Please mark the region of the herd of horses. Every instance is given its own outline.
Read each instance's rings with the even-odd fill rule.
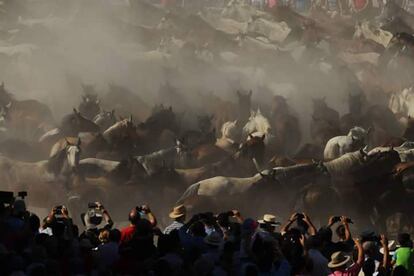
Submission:
[[[116,110],[105,111],[98,96],[93,90],[85,88],[79,107],[63,117],[59,124],[55,124],[48,107],[34,100],[16,101],[2,83],[0,93],[0,99],[4,99],[3,131],[0,146],[0,176],[2,189],[30,191],[29,203],[35,206],[44,206],[63,201],[76,207],[81,202],[99,200],[116,206],[138,197],[165,199],[165,204],[183,203],[196,209],[229,207],[252,201],[258,210],[271,207],[286,213],[294,209],[305,209],[317,215],[326,216],[326,212],[340,212],[345,209],[382,226],[389,215],[410,210],[412,199],[414,165],[413,120],[409,119],[406,131],[399,136],[393,136],[393,132],[402,126],[390,110],[379,106],[363,107],[362,97],[349,96],[350,113],[341,117],[321,99],[314,99],[310,130],[313,136],[311,143],[302,143],[298,119],[283,96],[275,96],[267,111],[253,110],[252,91],[235,91],[234,119],[223,123],[219,134],[215,132],[216,114],[191,115],[191,127],[181,122],[190,120],[169,106],[157,105],[143,122],[135,122],[133,116],[118,118]],[[37,131],[28,136],[15,136],[22,126]],[[344,131],[349,124],[354,125]]]

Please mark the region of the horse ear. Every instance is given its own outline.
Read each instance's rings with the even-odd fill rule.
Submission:
[[[263,142],[265,138],[265,134],[263,134],[261,138],[261,139]]]
[[[236,125],[237,125],[238,121],[237,119],[232,122]]]
[[[115,114],[115,109],[112,109],[111,111],[111,115],[114,116]]]
[[[79,113],[76,108],[73,108],[73,111],[75,115],[79,115]]]
[[[261,115],[260,107],[259,109],[258,107],[256,114]]]
[[[128,120],[131,124],[133,120],[132,117],[132,116],[131,114]]]
[[[249,139],[253,139],[254,137],[251,132],[248,136],[251,138]]]
[[[70,141],[65,137],[64,140],[65,138],[66,145],[71,145]]]
[[[76,145],[79,147],[81,144],[81,138],[78,137]]]
[[[11,105],[12,107],[12,102],[10,101],[5,107],[8,109],[10,109]]]

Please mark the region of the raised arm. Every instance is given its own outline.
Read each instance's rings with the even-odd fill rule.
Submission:
[[[359,239],[354,239],[355,244],[357,248],[358,253],[358,257],[356,263],[358,265],[362,267],[362,266],[364,262],[364,252],[361,242],[360,243]]]
[[[390,262],[389,257],[388,239],[387,238],[385,235],[381,235],[381,244],[383,248],[384,252],[383,253],[383,260],[382,267],[387,271],[388,271]]]
[[[148,219],[153,227],[156,227],[157,225],[157,220],[155,216],[152,212],[148,205],[143,205],[142,207],[142,211],[147,215]]]
[[[312,236],[316,235],[317,234],[317,230],[313,223],[312,222],[309,216],[305,213],[303,213],[304,218],[303,220],[308,226],[308,234]]]
[[[295,214],[292,214],[289,220],[282,226],[281,230],[281,234],[283,235],[288,231],[290,227],[293,223],[297,219],[298,213],[293,213]]]
[[[101,211],[102,211],[103,217],[106,223],[105,227],[106,229],[110,229],[112,228],[114,223],[113,222],[109,213],[105,208],[100,202],[96,202],[96,204]]]
[[[236,210],[232,210],[233,214],[233,216],[236,220],[238,223],[242,224],[244,220],[240,212],[241,211]]]
[[[347,217],[343,216],[341,216],[341,223],[344,225],[345,229],[345,241],[349,241],[353,238],[352,237],[348,221],[350,220]]]

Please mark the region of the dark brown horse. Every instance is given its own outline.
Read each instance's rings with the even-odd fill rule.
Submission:
[[[273,132],[275,136],[276,148],[278,154],[293,154],[297,150],[301,140],[301,133],[298,119],[290,113],[289,107],[287,103],[285,98],[281,96],[274,96],[272,103],[271,112],[271,117],[270,121]]]
[[[330,139],[341,134],[339,120],[339,113],[327,105],[324,98],[320,99],[313,99],[313,110],[312,119],[310,127],[311,132],[314,142],[317,146],[324,147],[329,139]]]
[[[100,106],[100,101],[93,86],[91,85],[82,85],[83,90],[82,101],[79,105],[79,111],[82,115],[83,116],[88,119],[91,120],[99,113],[101,109]]]
[[[0,88],[0,105],[6,110],[6,125],[8,129],[15,133],[16,136],[23,137],[29,140],[35,140],[46,131],[50,130],[54,125],[54,120],[51,111],[48,106],[35,100],[16,100],[13,95],[6,90],[4,83],[1,83]]]

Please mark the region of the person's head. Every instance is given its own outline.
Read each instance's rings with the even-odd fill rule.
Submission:
[[[110,229],[109,236],[109,242],[112,242],[119,243],[121,239],[121,232],[117,229],[112,229],[111,231]]]
[[[84,223],[86,227],[86,229],[95,229],[101,224],[103,217],[101,213],[97,209],[89,208],[83,217]]]
[[[405,267],[400,265],[401,266],[396,266],[393,271],[392,274],[392,276],[408,276],[408,272]]]
[[[16,200],[13,204],[13,215],[17,217],[23,217],[25,215],[26,211],[26,205],[24,201],[25,200]]]
[[[205,244],[210,247],[212,248],[216,248],[220,247],[223,241],[223,239],[221,235],[218,232],[214,231],[207,235],[204,239]]]
[[[320,238],[322,243],[324,243],[332,241],[332,238],[333,234],[331,228],[327,227],[323,227],[319,229],[318,234],[319,238]]]
[[[328,263],[328,267],[332,270],[330,271],[341,271],[347,268],[350,262],[351,258],[351,257],[347,255],[343,252],[342,251],[338,251],[338,252],[333,253],[331,257],[331,261]]]
[[[174,220],[180,222],[184,222],[186,218],[186,215],[187,211],[185,206],[184,205],[180,205],[175,207],[174,207],[172,211],[170,212],[169,217]]]
[[[369,276],[374,274],[376,270],[375,261],[375,260],[371,258],[367,258],[369,259],[366,259],[362,268],[364,275]]]
[[[30,229],[32,233],[37,233],[40,227],[40,221],[39,217],[34,214],[30,214],[29,218],[28,220]]]
[[[204,225],[201,221],[197,221],[191,225],[189,229],[192,235],[195,236],[202,237],[206,236],[205,226]]]
[[[317,235],[313,236],[310,236],[305,242],[305,246],[308,250],[312,249],[319,250],[321,248],[322,244],[321,238]]]
[[[276,217],[273,215],[269,214],[265,214],[263,218],[264,219],[258,220],[258,221],[260,225],[260,228],[265,231],[270,233],[274,233],[276,229],[276,226],[280,225],[280,223],[276,221]]]
[[[345,240],[346,238],[345,231],[346,233],[345,228],[345,226],[341,224],[342,225],[340,225],[337,227],[335,233],[336,231],[336,234],[340,240]]]
[[[375,242],[371,241],[365,241],[363,244],[364,253],[369,257],[374,257],[378,254],[379,250],[379,249]]]
[[[131,225],[136,225],[139,221],[141,218],[139,211],[138,212],[137,208],[133,208],[133,210],[132,208],[129,214],[128,220],[130,221]]]
[[[410,234],[406,233],[401,233],[399,234],[398,235],[398,242],[401,247],[412,247],[412,242],[410,236]]]
[[[105,229],[99,231],[98,240],[99,238],[100,243],[105,243],[109,242],[109,230]]]

